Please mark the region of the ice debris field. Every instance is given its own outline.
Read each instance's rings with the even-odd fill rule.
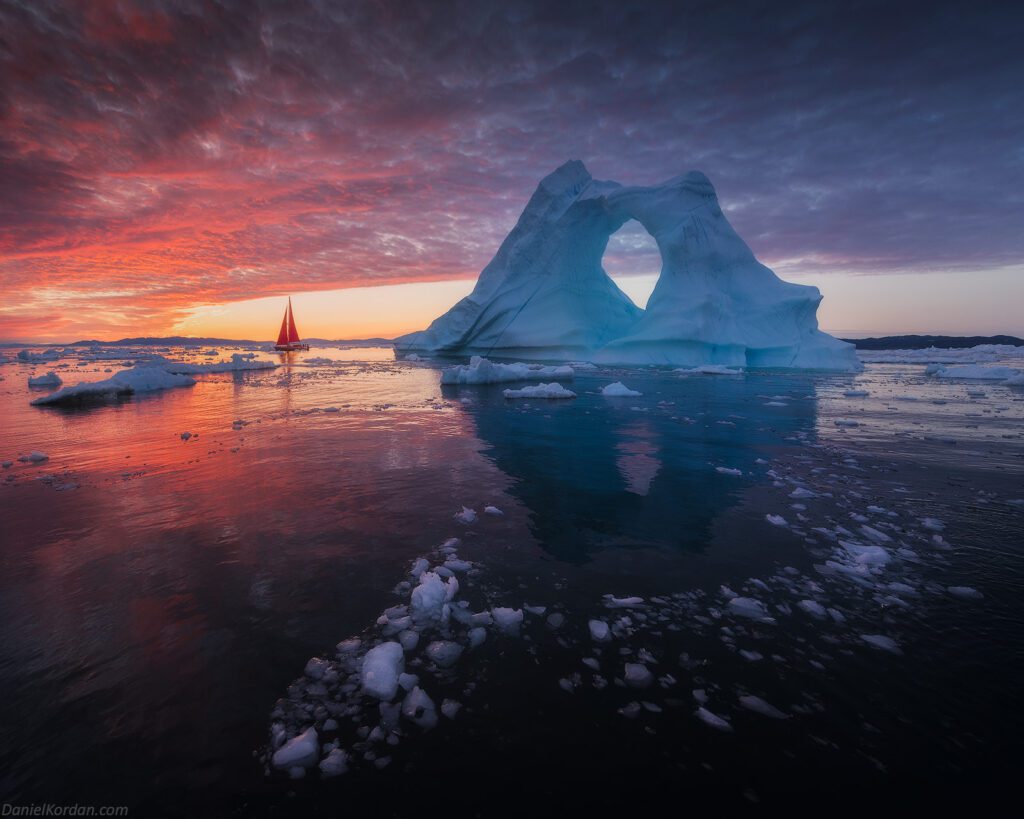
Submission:
[[[554,571],[549,583],[525,593],[482,559],[464,557],[465,544],[454,537],[414,560],[391,594],[397,599],[364,632],[344,637],[332,651],[312,658],[270,713],[269,741],[262,755],[269,776],[328,778],[415,761],[417,739],[429,730],[458,734],[466,721],[488,720],[490,667],[512,651],[533,658],[541,678],[567,698],[589,691],[587,701],[607,718],[635,723],[638,737],[687,722],[742,740],[757,720],[759,735],[773,724],[809,719],[825,709],[822,680],[843,675],[845,664],[884,657],[899,664],[917,619],[952,606],[972,606],[985,598],[981,590],[943,578],[956,543],[947,538],[949,528],[882,466],[863,464],[848,451],[824,443],[806,444],[807,454],[760,462],[751,478],[768,486],[780,513],[766,515],[765,526],[779,528],[806,552],[800,568],[780,564],[767,574],[740,576],[715,588],[685,588],[640,596],[627,587],[613,588],[581,607],[567,602],[566,581]],[[452,517],[460,524],[479,527],[475,553],[487,554],[486,516],[466,506]],[[1024,502],[991,497],[1015,510]],[[777,668],[775,684],[760,669]],[[871,738],[862,751],[871,760]]]

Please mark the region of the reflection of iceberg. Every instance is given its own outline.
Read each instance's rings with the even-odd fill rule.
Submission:
[[[472,293],[424,330],[396,340],[400,350],[425,350],[455,354],[477,353],[543,359],[583,356],[609,363],[696,365],[706,363],[755,367],[786,367],[855,370],[860,368],[853,346],[818,331],[816,313],[821,297],[817,288],[784,282],[756,259],[725,218],[709,179],[695,171],[654,187],[624,187],[615,182],[594,181],[581,162],[571,161],[543,179],[517,223],[479,279]],[[634,218],[656,239],[664,266],[645,312],[634,306],[605,273],[600,263],[610,235]]]
[[[514,481],[508,491],[530,510],[531,527],[542,548],[565,560],[582,561],[592,552],[613,547],[653,546],[697,550],[708,545],[712,523],[735,505],[747,484],[731,475],[716,472],[716,465],[738,468],[745,474],[755,470],[755,459],[779,444],[780,436],[814,436],[816,409],[814,398],[793,398],[784,414],[764,405],[765,390],[804,396],[815,392],[812,378],[795,374],[753,378],[684,378],[631,374],[628,383],[646,395],[671,403],[656,406],[647,397],[639,414],[624,403],[609,402],[598,390],[608,379],[577,372],[574,388],[579,397],[569,405],[553,405],[536,412],[511,411],[498,388],[474,388],[472,403],[459,405],[475,422],[477,437],[487,445],[483,453]],[[446,395],[458,396],[459,387],[444,387]]]
[[[642,496],[648,494],[652,482],[661,468],[656,442],[652,441],[656,434],[649,423],[639,423],[623,428],[623,438],[616,446],[617,451],[616,462],[619,471],[626,483],[625,491]]]

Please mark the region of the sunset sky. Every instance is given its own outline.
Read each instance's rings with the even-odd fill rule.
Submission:
[[[83,0],[0,0],[0,340],[53,341],[178,333],[261,339],[273,338],[289,293],[304,335],[334,338],[388,336],[422,327],[470,289],[542,176],[572,157],[582,159],[595,177],[648,185],[696,168],[710,176],[730,220],[761,260],[787,279],[818,285],[827,297],[819,315],[824,329],[843,334],[916,332],[1024,334],[1024,15],[1019,6],[928,3],[872,3],[326,2]],[[605,267],[642,304],[660,267],[652,240],[633,224],[612,239]]]

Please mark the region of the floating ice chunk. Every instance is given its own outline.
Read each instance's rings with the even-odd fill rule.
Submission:
[[[28,386],[33,387],[59,387],[62,383],[61,378],[55,373],[51,371],[44,375],[28,378]]]
[[[741,705],[749,710],[767,717],[775,719],[787,719],[790,715],[786,714],[759,697],[752,695],[743,695],[738,698]]]
[[[549,627],[553,629],[558,629],[564,624],[565,618],[563,614],[559,612],[554,612],[546,618],[546,622]]]
[[[818,619],[824,619],[826,615],[826,611],[824,607],[816,601],[809,599],[798,601],[797,606],[804,611]]]
[[[444,567],[454,572],[465,572],[472,568],[473,564],[470,562],[453,557],[449,557],[444,563]]]
[[[571,366],[545,366],[529,364],[520,362],[509,364],[491,362],[486,358],[479,356],[472,356],[469,365],[457,365],[443,369],[441,380],[441,384],[488,384],[521,381],[538,381],[549,378],[572,379],[575,375]]]
[[[642,707],[639,702],[633,701],[617,710],[623,716],[632,719],[637,717],[641,713]]]
[[[126,395],[135,393],[156,391],[169,388],[195,385],[195,380],[185,375],[169,373],[163,366],[147,365],[121,371],[106,379],[94,382],[83,382],[73,386],[64,387],[50,394],[33,400],[32,405],[43,405],[75,402],[84,399],[114,395]]]
[[[436,726],[438,720],[437,711],[434,703],[431,698],[418,686],[407,694],[402,704],[402,715],[427,731]]]
[[[484,506],[484,513],[488,515],[495,516],[501,516],[505,513],[498,507],[492,505]]]
[[[41,353],[35,353],[27,349],[20,350],[16,358],[20,361],[38,362],[51,361],[60,358],[60,353],[56,350],[51,348]]]
[[[628,388],[621,382],[615,382],[604,386],[601,390],[601,394],[606,397],[640,397],[642,393]]]
[[[932,531],[939,532],[944,531],[945,527],[944,522],[936,518],[930,517],[921,518],[921,523],[924,528]]]
[[[789,525],[785,518],[779,515],[766,514],[766,520],[771,524],[776,526],[785,527]]]
[[[442,621],[448,588],[436,572],[425,572],[421,575],[419,585],[413,589],[410,600],[411,615],[415,623],[421,626]]]
[[[624,668],[624,679],[627,685],[634,688],[645,688],[649,686],[653,680],[653,675],[644,663],[625,663]]]
[[[610,630],[608,625],[605,621],[593,619],[588,621],[588,625],[590,633],[592,639],[598,642],[605,642],[611,639]]]
[[[306,731],[291,739],[274,753],[272,759],[273,766],[279,769],[298,767],[303,768],[312,766],[315,762],[319,753],[319,740],[315,728],[311,726]]]
[[[515,609],[507,607],[498,607],[491,610],[493,616],[494,622],[501,631],[508,634],[514,634],[518,633],[518,627],[523,621],[523,611],[520,609]]]
[[[316,680],[321,680],[329,669],[331,665],[325,660],[318,657],[314,657],[309,660],[306,665],[304,670],[304,674],[311,679]]]
[[[789,494],[789,497],[795,499],[808,499],[817,497],[817,493],[802,487],[797,487],[794,491]]]
[[[695,711],[695,715],[702,721],[709,726],[722,731],[731,732],[733,729],[729,722],[723,718],[713,713],[702,706]]]
[[[47,454],[37,450],[34,450],[27,454],[19,457],[18,460],[25,463],[40,463],[49,459]]]
[[[634,596],[622,598],[618,598],[610,594],[603,595],[604,605],[609,608],[633,608],[645,606],[644,598]]]
[[[742,374],[742,367],[736,366],[730,366],[719,364],[706,364],[688,368],[678,368],[673,371],[686,375],[737,375]]]
[[[507,389],[502,392],[506,399],[524,398],[553,399],[573,399],[577,397],[576,393],[566,389],[559,384],[553,383],[542,383],[535,386],[529,386],[518,389]]]
[[[733,614],[770,623],[775,621],[769,616],[763,603],[755,599],[746,597],[736,597],[729,600],[728,607]]]
[[[857,564],[865,566],[885,566],[891,559],[891,555],[886,549],[877,545],[865,545],[848,541],[839,541],[841,545],[851,559]]]
[[[344,774],[348,771],[348,754],[343,749],[337,748],[333,748],[319,764],[319,768],[322,776],[326,778],[334,777]]]
[[[898,644],[890,637],[883,635],[868,635],[860,634],[861,639],[873,647],[894,654],[901,654],[903,653]]]
[[[434,641],[429,644],[426,649],[426,654],[428,658],[441,668],[448,668],[454,665],[460,657],[463,651],[463,647],[458,643],[450,641]]]
[[[180,434],[181,441],[188,441],[193,435],[190,431],[185,431]]]
[[[410,573],[413,577],[418,578],[426,571],[430,568],[430,562],[425,558],[420,557],[416,559],[413,563]]]
[[[1021,370],[1003,366],[984,366],[976,364],[967,364],[958,366],[939,367],[933,373],[937,378],[948,379],[990,380],[1001,381],[1017,377],[1021,374]]]
[[[152,366],[160,367],[169,373],[181,375],[223,373],[228,372],[273,369],[279,365],[271,361],[254,359],[256,355],[235,353],[230,360],[204,364],[196,364],[171,361],[157,357]]]
[[[984,595],[975,588],[967,586],[950,586],[946,590],[954,596],[964,599],[981,599]]]
[[[476,511],[470,508],[463,506],[460,512],[459,512],[454,515],[454,519],[460,523],[467,525],[471,524],[477,521],[478,517]]]
[[[454,719],[459,711],[462,707],[462,704],[454,700],[447,698],[442,701],[441,711],[444,716],[449,719]]]
[[[543,616],[547,609],[547,607],[543,606],[532,606],[524,603],[523,609],[527,612],[534,615],[539,616]]]
[[[364,692],[381,700],[389,701],[394,698],[399,686],[399,676],[404,670],[404,650],[399,642],[385,642],[369,650],[363,659],[361,674],[361,682]]]
[[[870,539],[878,543],[888,543],[892,541],[891,537],[875,528],[867,525],[860,525],[860,531]]]
[[[722,467],[720,466],[715,468],[718,473],[725,474],[735,476],[742,476],[743,472],[739,469],[735,468]]]
[[[337,643],[336,650],[339,655],[347,655],[355,652],[361,647],[361,640],[358,638],[350,638]]]
[[[746,660],[753,662],[759,661],[763,659],[763,655],[759,652],[745,649],[740,649],[739,654]]]
[[[417,685],[419,681],[418,675],[404,672],[398,678],[400,688],[409,691]]]
[[[471,628],[468,633],[470,648],[475,648],[482,644],[486,639],[486,630],[483,626]]]

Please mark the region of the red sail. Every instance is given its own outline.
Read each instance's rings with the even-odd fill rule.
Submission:
[[[291,302],[289,297],[287,316],[288,327],[287,340],[290,343],[298,343],[300,339],[295,325]]]
[[[278,345],[284,345],[288,343],[288,325],[289,311],[286,307],[286,311],[282,323],[277,342]]]

